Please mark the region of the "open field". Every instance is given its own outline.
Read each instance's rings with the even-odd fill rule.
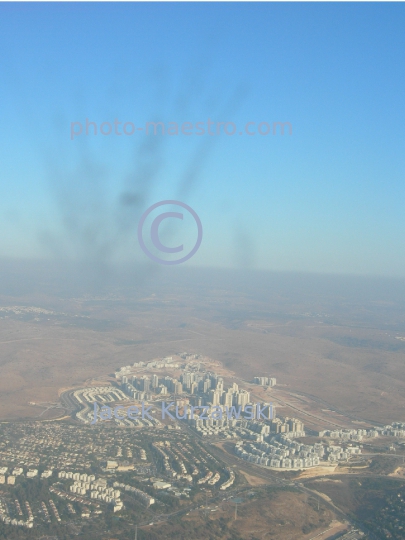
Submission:
[[[214,507],[191,512],[175,523],[167,523],[161,526],[147,527],[150,540],[178,538],[185,540],[189,538],[205,540],[208,532],[210,538],[228,540],[235,538],[265,540],[283,538],[283,540],[308,540],[317,534],[335,525],[333,512],[322,505],[318,508],[312,499],[310,501],[305,495],[292,491],[275,489],[268,492],[262,491],[252,494],[255,496],[245,498],[238,506],[236,520],[235,516],[235,505],[230,501],[226,501]],[[293,507],[295,512],[290,512]]]

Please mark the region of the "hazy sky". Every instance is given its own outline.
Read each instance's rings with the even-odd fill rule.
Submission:
[[[405,130],[405,6],[401,4],[263,4],[166,4],[33,4],[0,4],[0,189],[0,256],[100,258],[104,260],[145,259],[136,239],[136,224],[145,208],[164,199],[182,200],[200,215],[204,231],[203,245],[187,265],[378,274],[405,276],[404,230]],[[177,122],[232,122],[238,127],[235,135],[148,136],[141,130],[133,135],[81,135],[71,140],[71,121],[85,124],[86,118],[98,124],[117,120],[143,126],[148,121]],[[260,122],[291,122],[292,135],[247,135],[242,131],[248,121],[255,132]],[[191,238],[193,229],[187,220],[172,233],[174,247],[182,234]]]

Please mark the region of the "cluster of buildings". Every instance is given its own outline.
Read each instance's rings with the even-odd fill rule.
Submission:
[[[354,450],[349,452],[341,446],[339,445],[330,445],[326,447],[326,451],[327,461],[332,463],[336,463],[340,461],[347,461],[349,457],[349,454],[354,453],[355,453]]]
[[[155,499],[152,497],[147,493],[132,486],[122,483],[116,482],[115,481],[113,485],[114,489],[121,488],[127,492],[131,493],[133,496],[140,500],[148,507],[153,504],[155,503]],[[169,486],[170,488],[170,483]]]
[[[226,438],[245,438],[257,440],[263,440],[264,436],[272,434],[282,434],[290,438],[305,437],[304,425],[301,421],[295,418],[275,418],[275,408],[270,404],[262,403],[258,405],[263,411],[260,422],[256,419],[254,414],[252,420],[243,419],[227,419],[225,410],[223,419],[217,420],[210,418],[203,420],[199,418],[189,419],[190,425],[202,436],[216,436],[221,435]],[[263,413],[266,417],[266,422],[263,422]],[[253,412],[257,411],[257,407],[253,407]]]
[[[71,493],[86,496],[90,496],[90,498],[113,504],[115,512],[122,509],[123,505],[122,501],[120,499],[120,491],[113,488],[108,487],[107,480],[105,479],[98,479],[93,475],[88,475],[84,473],[59,471],[58,478],[63,479],[73,479],[73,483],[69,489]]]
[[[229,406],[241,406],[243,409],[250,401],[250,394],[247,390],[239,389],[237,384],[235,383],[225,391],[223,378],[212,372],[200,373],[196,371],[187,370],[182,373],[179,380],[173,377],[167,376],[160,378],[155,373],[150,377],[145,375],[138,377],[135,375],[130,378],[124,374],[121,379],[121,389],[126,395],[138,400],[148,400],[152,399],[152,393],[163,396],[170,394],[177,396],[181,396],[188,393],[191,396],[190,403],[196,406],[208,405],[213,406],[220,405]]]
[[[233,434],[233,428],[235,428],[242,422],[234,419],[229,420],[225,419],[216,420],[212,418],[204,419],[197,418],[187,420],[200,436],[219,436],[220,434],[227,438],[232,438]]]
[[[179,363],[173,362],[173,356],[168,356],[160,359],[147,362],[139,361],[141,362],[136,362],[131,365],[124,366],[119,369],[115,372],[115,377],[118,379],[122,378],[123,375],[127,375],[131,373],[134,369],[156,369],[173,368],[177,369],[179,367]],[[191,354],[186,352],[178,353],[177,356],[184,360],[188,362],[191,360],[197,360],[202,357],[197,354]],[[198,370],[201,364],[197,364],[197,368]]]
[[[257,442],[247,442],[241,441],[235,444],[235,453],[244,460],[264,466],[273,468],[300,469],[318,466],[325,453],[324,445],[318,442],[313,445],[306,445],[290,439],[284,435],[278,435],[270,437],[266,437],[267,441]]]
[[[250,393],[243,389],[239,389],[238,384],[234,383],[230,387],[225,390],[223,378],[212,372],[201,373],[189,371],[184,371],[180,378],[181,383],[185,390],[191,395],[196,395],[190,401],[191,405],[198,406],[206,405],[213,406],[222,405],[226,407],[239,406],[243,408],[250,403]]]
[[[134,374],[134,369],[140,368],[144,371],[160,369],[165,367],[178,368],[178,364],[173,361],[173,357],[168,357],[150,362],[137,362],[132,365],[122,367],[115,374],[121,392],[127,397],[144,402],[148,402],[166,396],[176,400],[176,406],[183,407],[189,405],[193,408],[192,414],[185,413],[177,418],[187,419],[193,428],[201,435],[222,435],[226,438],[232,438],[238,435],[232,429],[238,427],[238,423],[233,422],[231,410],[235,413],[235,419],[269,420],[275,418],[275,413],[270,403],[259,404],[262,409],[267,406],[267,410],[256,417],[256,404],[252,404],[250,392],[239,387],[235,382],[225,389],[224,378],[212,371],[206,371],[201,362],[190,362],[190,360],[198,360],[199,356],[186,353],[179,353],[179,357],[189,362],[181,365],[182,371],[178,378],[167,375],[161,376],[155,373],[143,374]],[[303,432],[302,424],[293,426],[278,419],[273,425],[275,433],[289,433],[300,436]],[[273,387],[276,383],[276,379],[271,377],[255,377],[255,383]],[[151,421],[147,419],[131,419],[113,420],[121,425]],[[208,411],[194,411],[198,407],[209,407]],[[91,410],[85,414],[87,421],[91,421]],[[239,414],[250,408],[248,416]],[[214,407],[216,416],[213,417]],[[211,418],[206,418],[207,413]]]
[[[184,461],[184,455],[175,455],[180,453],[179,452],[175,453],[170,447],[171,446],[169,441],[160,441],[152,444],[152,448],[163,458],[163,467],[166,475],[171,477],[180,479],[183,478],[188,481],[192,483],[192,475],[188,474]],[[176,473],[176,471],[171,467],[170,462],[171,459],[174,459],[181,471],[181,473]],[[196,474],[198,474],[198,469],[196,469]]]
[[[48,510],[44,501],[42,501],[41,504],[41,508],[43,515],[44,515],[47,522],[47,523],[51,523],[50,515],[48,511]]]
[[[217,471],[215,474],[211,471],[207,471],[207,472],[204,477],[200,478],[197,482],[199,485],[207,483],[209,485],[215,485],[220,479],[220,475]]]
[[[387,425],[383,427],[374,427],[366,429],[347,429],[325,430],[319,432],[319,437],[328,437],[332,439],[340,439],[344,441],[349,440],[360,442],[365,438],[375,438],[380,436],[397,437],[405,437],[405,423],[399,422],[394,422],[390,425]]]
[[[61,522],[61,517],[60,519],[59,513],[55,505],[53,500],[51,498],[49,501],[49,504],[55,517],[58,522]]]
[[[78,425],[74,425],[63,423],[30,422],[0,424],[0,463],[8,466],[10,470],[14,468],[44,468],[48,471],[55,469],[63,469],[69,467],[73,464],[83,467],[91,467],[89,457],[96,450],[91,446],[97,446],[97,453],[102,454],[108,450],[107,440],[103,441],[103,444],[97,445],[98,434],[92,439],[89,432]],[[107,439],[112,439],[107,433]]]
[[[203,484],[209,481],[212,477],[213,476],[213,472],[211,471],[207,471],[206,475],[198,480],[197,483],[198,484]]]
[[[195,406],[209,405],[210,406],[223,405],[228,407],[239,406],[243,408],[250,403],[250,393],[244,389],[240,389],[235,382],[228,389],[224,389],[224,378],[211,371],[205,371],[200,362],[189,363],[182,366],[184,369],[179,378],[171,377],[167,375],[160,377],[155,373],[151,375],[130,375],[134,368],[143,368],[151,370],[165,367],[178,368],[178,364],[172,363],[172,357],[167,357],[160,361],[146,362],[139,362],[131,366],[124,366],[114,374],[119,382],[121,391],[131,398],[143,401],[151,400],[154,395],[166,395],[170,394],[179,397],[187,394],[190,398],[190,403]],[[186,360],[199,359],[199,355],[191,355],[187,353],[182,353],[178,355]],[[262,378],[265,384],[273,386],[277,381],[273,378]]]
[[[363,440],[363,438],[373,438],[378,437],[379,433],[381,434],[383,430],[376,428],[371,429],[346,429],[324,430],[319,432],[319,437],[328,437],[332,439],[340,439],[344,441],[348,441],[350,440],[354,441],[359,442]]]
[[[228,419],[227,416],[228,411],[226,410],[224,405],[222,412],[222,419],[214,419],[212,416],[219,411],[215,408],[211,414],[209,409],[208,414],[210,417],[203,419],[197,415],[193,418],[188,418],[189,423],[194,430],[202,436],[218,436],[220,435],[226,438],[237,438],[243,434],[245,429],[252,425],[257,429],[263,429],[268,430],[270,429],[268,425],[264,425],[262,421],[250,421],[243,419],[236,419],[235,417]],[[264,414],[270,416],[274,413],[270,404],[259,404],[260,407],[264,409]],[[254,406],[252,409],[254,415],[257,410]],[[244,418],[242,410],[240,417]]]
[[[128,396],[135,399],[143,401],[144,400],[148,401],[152,399],[152,389],[156,393],[160,393],[164,394],[168,392],[163,392],[158,383],[158,377],[155,375],[152,376],[152,379],[146,376],[145,375],[141,377],[133,376],[130,378],[124,374],[121,379],[121,387],[123,391]]]
[[[194,477],[198,477],[198,475],[205,475],[196,480],[197,485],[201,485],[207,483],[212,486],[217,484],[220,480],[221,476],[219,472],[213,472],[208,469],[207,461],[201,454],[198,458],[190,452],[191,448],[182,447],[182,449],[172,447],[169,441],[153,442],[153,448],[163,460],[163,467],[166,475],[192,482]],[[225,471],[229,477],[228,480],[223,483],[220,488],[224,490],[231,486],[235,480],[235,476],[232,470],[226,468]],[[157,482],[152,486],[158,489],[166,489],[168,486],[170,492],[170,485],[163,482]],[[181,469],[181,473],[176,473],[170,466],[170,460],[176,460],[177,466]],[[200,447],[205,456],[211,460],[218,466],[218,463],[213,456]],[[185,463],[187,463],[189,467],[193,469],[190,475],[187,471]],[[183,454],[188,453],[188,458]]]
[[[183,359],[188,361],[191,360],[197,360],[201,358],[201,355],[197,354],[190,353],[186,352],[181,352],[183,353],[178,353],[178,356]]]
[[[75,472],[67,471],[69,472],[64,471],[60,471],[58,474],[58,478],[63,479],[72,479],[76,481],[81,481],[90,483],[96,480],[96,477],[93,475],[88,475],[84,473]]]
[[[111,420],[118,425],[122,427],[152,427],[160,425],[160,421],[156,418],[148,419],[149,418],[123,416],[119,415],[119,418],[113,413],[111,408]],[[117,390],[115,394],[111,392],[111,387],[101,388],[98,394],[87,394],[86,400],[94,395],[100,401],[96,401],[97,407],[102,403],[114,403],[118,401],[118,396],[120,397],[120,401],[128,401],[128,396],[120,390]],[[90,403],[83,403],[82,409],[76,413],[76,418],[82,422],[88,424],[94,423],[95,417],[94,401]],[[151,394],[147,394],[147,398],[151,399]],[[83,393],[83,389],[79,391]]]
[[[73,502],[77,502],[86,505],[91,504],[97,508],[92,512],[95,514],[101,514],[102,512],[99,504],[95,503],[84,498],[81,495],[70,493],[58,488],[56,484],[49,487],[49,491],[54,494],[63,499],[66,499]],[[85,505],[82,511],[82,517],[89,517],[89,509]],[[70,502],[67,505],[69,513],[73,516],[76,512]],[[46,506],[44,502],[42,502],[43,511],[47,516],[47,511]],[[48,515],[49,523],[50,521],[49,517]]]
[[[72,397],[80,404],[93,404],[94,402],[103,403],[107,403],[117,401],[121,401],[127,399],[125,394],[121,390],[117,388],[112,386],[108,386],[104,387],[100,386],[101,387],[92,387],[82,388],[72,393]]]
[[[76,418],[80,421],[86,423],[92,422],[94,415],[94,403],[103,404],[128,400],[126,394],[118,388],[111,386],[99,387],[91,387],[78,389],[71,394],[72,399],[80,410],[76,414]]]
[[[212,486],[218,483],[220,479],[220,475],[217,471],[212,477],[212,478],[209,479],[207,483],[208,485]]]
[[[0,499],[0,520],[9,525],[15,526],[19,526],[28,528],[32,528],[34,519],[31,509],[27,501],[26,505],[28,517],[26,520],[14,518],[11,518],[8,506],[6,502]],[[15,501],[18,513],[20,517],[23,516],[18,500]]]
[[[235,444],[235,453],[244,460],[264,466],[273,468],[296,469],[303,469],[329,463],[337,463],[341,461],[347,461],[351,455],[357,454],[361,454],[361,448],[354,446],[348,446],[346,449],[339,445],[326,445],[321,442],[316,443],[312,445],[303,443],[293,440],[285,434],[271,435],[263,436],[258,440],[252,442],[248,441],[240,441]]]
[[[276,378],[270,377],[260,377],[256,376],[253,378],[253,382],[256,384],[263,386],[268,386],[272,387],[276,385]]]
[[[138,368],[147,369],[155,369],[174,368],[178,368],[179,366],[178,364],[173,362],[173,357],[165,357],[161,360],[146,362],[136,362],[132,365],[123,366],[115,372],[116,379],[120,379],[124,376],[129,374],[135,369],[140,369]]]
[[[270,432],[277,434],[283,434],[289,437],[296,437],[296,438],[305,436],[304,426],[303,422],[295,418],[284,417],[283,419],[279,418],[273,418],[269,424]]]
[[[97,425],[90,430],[84,426],[61,423],[49,423],[32,422],[19,424],[12,428],[8,423],[0,426],[3,433],[3,440],[7,441],[7,467],[0,469],[5,475],[9,471],[13,473],[13,479],[25,476],[35,457],[37,464],[37,477],[50,477],[56,468],[60,480],[49,487],[51,493],[68,501],[74,501],[83,505],[81,517],[88,517],[88,507],[95,507],[94,514],[102,513],[99,503],[112,504],[115,511],[123,507],[121,500],[123,490],[141,500],[145,505],[153,504],[155,497],[127,484],[111,484],[97,478],[88,471],[96,464],[102,469],[109,462],[115,466],[106,473],[115,475],[129,467],[138,478],[156,474],[156,465],[161,466],[162,461],[148,451],[149,445],[153,443],[164,452],[168,469],[167,476],[180,481],[180,486],[164,485],[175,496],[188,496],[189,489],[181,487],[185,479],[191,482],[205,474],[211,463],[217,468],[219,463],[196,441],[191,445],[184,433],[171,433],[166,430],[135,432],[112,426],[107,430]],[[38,500],[40,519],[49,523],[56,511],[46,502]],[[215,479],[215,485],[220,485],[220,476],[215,477],[212,472],[209,479]],[[24,520],[17,515],[7,516],[11,521],[15,517],[17,522]],[[53,464],[52,470],[43,466]],[[137,460],[143,466],[134,466]],[[31,448],[36,448],[35,456]],[[59,518],[65,519],[61,512]],[[114,481],[123,482],[114,477]]]
[[[232,469],[227,468],[225,469],[229,474],[229,479],[220,486],[220,490],[225,490],[232,486],[235,480],[235,474]]]
[[[24,469],[21,467],[17,467],[12,470],[11,473],[6,476],[7,470],[8,472],[8,467],[0,467],[0,484],[5,484],[14,485],[18,476],[24,475]],[[29,469],[26,473],[26,478],[33,478],[38,476],[38,469]],[[53,472],[52,470],[46,470],[41,473],[41,478],[48,478],[52,476]]]
[[[382,435],[388,436],[401,437],[405,437],[405,423],[399,422],[394,422],[390,425],[385,426],[382,430]]]

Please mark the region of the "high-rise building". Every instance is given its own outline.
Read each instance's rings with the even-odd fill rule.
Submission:
[[[221,397],[221,403],[225,406],[231,407],[232,406],[232,402],[233,396],[232,392],[228,391],[228,392],[223,393]]]
[[[209,393],[209,401],[213,404],[211,405],[215,406],[220,404],[220,393],[216,390],[210,390]]]
[[[216,389],[218,381],[218,377],[215,373],[211,373],[213,374],[210,374],[209,379],[211,382],[211,387],[212,389]]]
[[[295,418],[285,418],[285,421],[287,425],[288,423],[290,433],[291,432],[303,432],[304,430],[304,424],[299,420]]]
[[[142,380],[142,386],[141,390],[142,390],[145,392],[149,392],[150,390],[150,379],[147,377],[142,377],[141,382]]]
[[[180,379],[183,384],[183,386],[187,388],[188,389],[190,388],[195,379],[195,377],[194,373],[190,372],[187,372],[183,373]]]
[[[255,384],[258,384],[264,386],[271,386],[271,387],[276,385],[276,378],[263,377],[259,377],[255,376],[253,380]]]
[[[270,431],[272,432],[279,433],[280,431],[280,427],[282,423],[280,419],[276,418],[270,422]]]
[[[250,399],[250,393],[246,391],[243,390],[236,394],[234,394],[235,399],[236,397],[236,402],[235,404],[242,407],[242,409],[249,403]]]
[[[153,374],[151,384],[152,388],[157,388],[159,385],[159,379],[157,375],[155,374]]]

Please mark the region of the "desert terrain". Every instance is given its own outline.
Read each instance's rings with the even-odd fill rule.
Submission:
[[[369,423],[381,424],[403,419],[405,404],[405,329],[401,284],[328,277],[315,280],[313,276],[238,273],[183,270],[140,279],[140,286],[132,283],[104,283],[96,290],[58,278],[30,286],[29,274],[22,268],[11,288],[7,282],[9,275],[3,268],[4,279],[0,291],[0,418],[4,420],[32,417],[55,417],[64,411],[46,410],[48,403],[56,402],[61,391],[110,374],[119,366],[186,350],[216,359],[232,374],[250,381],[255,374],[277,377],[277,387],[261,397],[279,399],[280,413],[292,414],[295,406],[309,414],[301,418],[308,427],[318,428],[327,419],[331,425],[347,425],[347,414],[356,427]]]

